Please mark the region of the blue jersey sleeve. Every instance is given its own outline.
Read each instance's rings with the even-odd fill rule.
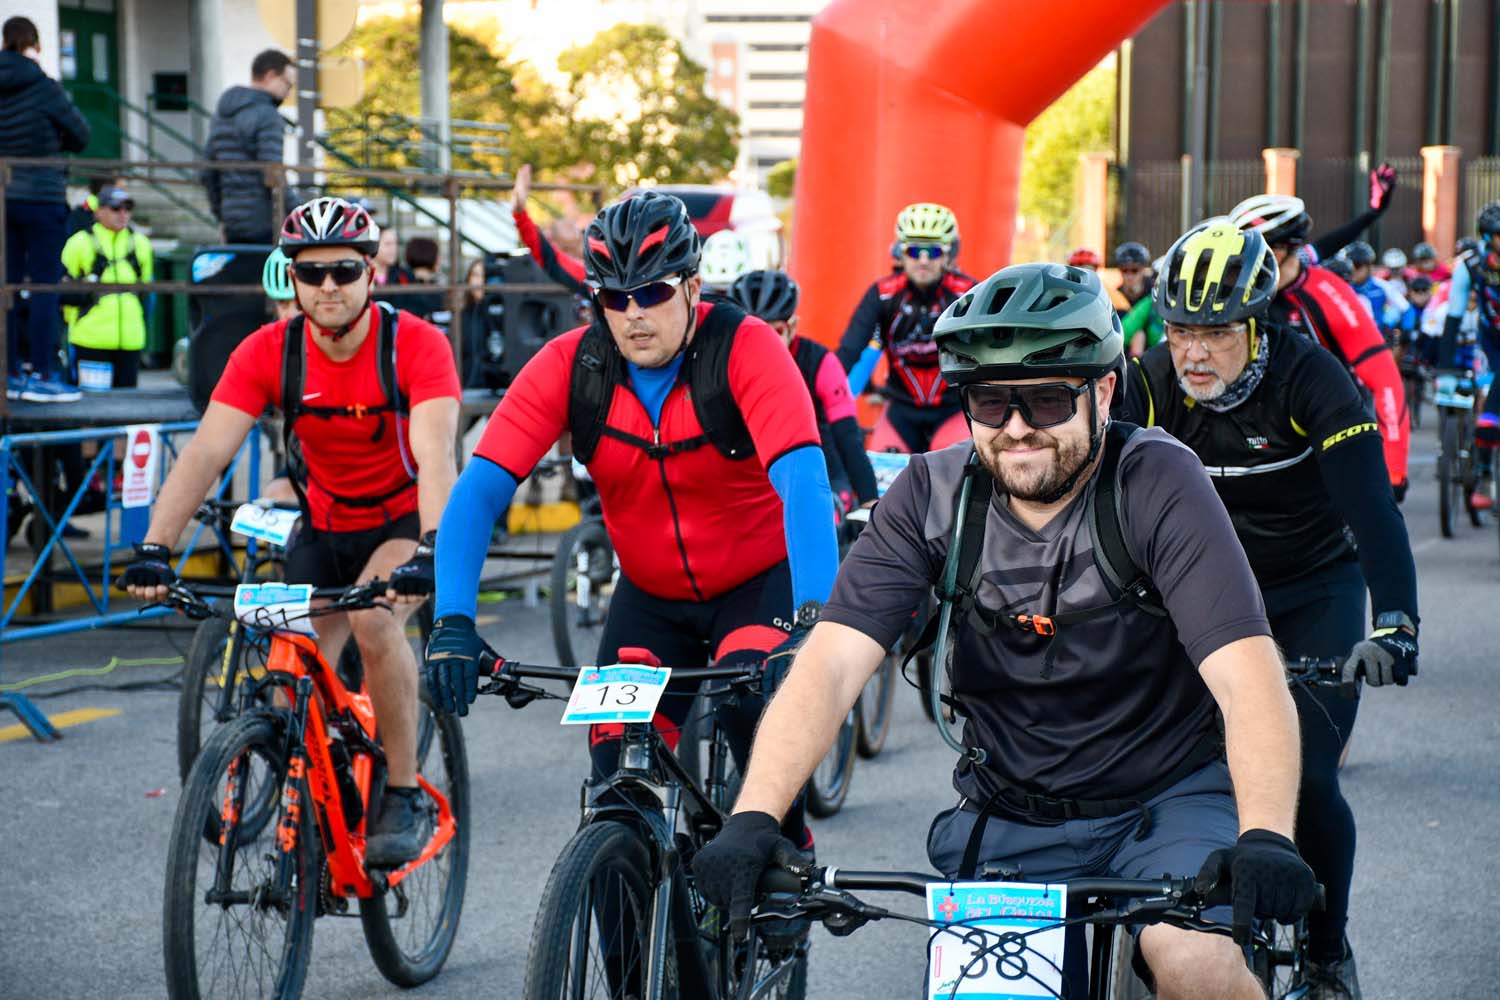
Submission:
[[[849,373],[850,393],[858,397],[865,389],[882,353],[882,348],[871,343],[865,347]]]
[[[837,570],[838,557],[833,500],[822,449],[809,444],[781,455],[768,469],[768,476],[784,505],[784,527],[795,609],[810,599],[824,604],[829,597]]]
[[[466,466],[452,489],[439,526],[435,554],[436,572],[435,619],[454,613],[475,619],[480,578],[494,524],[510,503],[519,484],[512,475],[490,460],[476,456]]]
[[[1447,303],[1447,315],[1461,317],[1468,310],[1468,300],[1470,293],[1470,273],[1466,262],[1460,261],[1454,269],[1449,289],[1449,295]]]

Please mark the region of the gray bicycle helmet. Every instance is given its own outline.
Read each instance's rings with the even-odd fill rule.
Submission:
[[[944,310],[933,328],[943,379],[954,385],[990,380],[1021,379],[1049,376],[1097,378],[1120,367],[1123,357],[1123,333],[1120,319],[1096,273],[1090,269],[1049,263],[1024,263],[1005,267],[960,296]]]
[[[678,275],[688,276],[698,273],[701,250],[701,240],[684,203],[674,195],[648,190],[601,209],[586,231],[583,257],[588,282],[598,289],[630,289]]]
[[[1476,229],[1484,238],[1500,234],[1500,202],[1491,202],[1483,207],[1476,219]]]
[[[1189,326],[1229,325],[1259,314],[1268,307],[1276,295],[1279,273],[1276,260],[1266,241],[1254,228],[1236,229],[1231,220],[1212,219],[1198,224],[1179,237],[1166,254],[1166,267],[1154,289],[1155,311],[1168,323]]]

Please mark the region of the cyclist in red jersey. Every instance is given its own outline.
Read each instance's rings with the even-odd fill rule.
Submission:
[[[812,619],[831,588],[837,561],[832,505],[812,403],[788,351],[771,328],[727,302],[700,302],[700,239],[681,200],[648,190],[603,209],[586,231],[585,261],[594,295],[595,321],[549,341],[518,373],[454,490],[439,531],[437,618],[427,652],[427,681],[441,709],[465,714],[476,695],[479,664],[487,649],[474,627],[478,583],[490,527],[524,478],[565,430],[598,489],[605,525],[621,566],[595,662],[614,663],[622,647],[648,647],[669,667],[762,662],[768,652],[788,643],[793,624]],[[717,707],[742,767],[760,708],[759,699]],[[656,717],[669,743],[674,743],[696,691],[669,686]],[[615,771],[620,727],[594,726],[589,740],[596,777]],[[798,810],[788,816],[785,831],[803,846],[812,843]]]
[[[957,390],[943,382],[938,365],[938,353],[932,339],[932,327],[943,310],[976,282],[952,267],[959,245],[958,223],[951,209],[932,203],[918,203],[905,207],[897,217],[892,253],[898,270],[871,285],[857,306],[837,348],[838,359],[850,374],[850,389],[856,395],[863,392],[882,353],[889,364],[884,394],[889,399],[869,443],[874,451],[919,452],[939,449],[968,438],[969,431],[960,409]]]
[[[120,581],[138,598],[159,600],[174,579],[170,551],[204,497],[268,406],[282,411],[300,447],[303,523],[286,554],[286,582],[335,587],[384,576],[393,608],[318,617],[318,644],[328,662],[335,662],[351,631],[361,655],[388,767],[386,794],[367,843],[366,862],[375,868],[396,868],[417,857],[428,836],[429,811],[416,782],[417,668],[405,631],[406,620],[434,590],[433,536],[456,475],[455,451],[461,392],[451,350],[440,330],[408,313],[371,302],[372,259],[378,244],[378,229],[365,210],[336,197],[310,200],[288,215],[280,235],[303,316],[268,324],[253,332],[233,353],[197,429],[175,463],[155,502],[150,527]],[[300,400],[288,400],[283,380],[290,371],[300,371]]]
[[[520,167],[516,174],[513,191],[512,211],[518,237],[547,276],[577,295],[589,295],[583,261],[558,249],[541,232],[525,208],[530,190],[532,169],[529,163]]]
[[[727,298],[749,314],[764,320],[783,338],[813,399],[832,489],[846,512],[857,504],[871,506],[878,498],[877,481],[868,455],[864,449],[863,433],[857,422],[855,402],[845,374],[835,355],[820,343],[798,335],[797,307],[800,291],[795,281],[782,270],[755,270],[738,277],[728,289]]]
[[[1260,232],[1275,253],[1279,269],[1278,294],[1267,316],[1275,322],[1313,337],[1340,360],[1368,393],[1381,434],[1388,475],[1398,502],[1403,499],[1408,484],[1407,469],[1409,442],[1404,387],[1389,345],[1352,288],[1335,274],[1303,260],[1298,251],[1306,242],[1312,223],[1300,199],[1289,196],[1263,196],[1248,209],[1230,217],[1235,226]]]

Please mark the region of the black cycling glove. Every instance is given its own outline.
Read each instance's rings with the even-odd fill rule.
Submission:
[[[1395,500],[1399,504],[1403,503],[1409,487],[1409,478],[1405,478],[1399,483],[1392,486],[1393,495]]]
[[[799,649],[805,642],[811,630],[821,616],[822,604],[816,601],[810,600],[804,602],[796,611],[789,635],[766,655],[765,663],[763,691],[765,697],[770,698],[785,678]]]
[[[171,552],[167,546],[151,543],[134,543],[135,557],[128,563],[117,584],[120,588],[170,586],[178,579],[170,564]]]
[[[1205,893],[1229,877],[1232,900],[1234,941],[1242,945],[1249,943],[1254,918],[1272,918],[1282,923],[1292,923],[1312,909],[1318,902],[1318,885],[1313,872],[1300,856],[1294,843],[1284,836],[1264,829],[1252,829],[1240,834],[1235,847],[1214,851],[1208,856],[1198,876],[1198,891]]]
[[[435,531],[429,531],[421,536],[412,558],[391,571],[388,589],[401,596],[429,596],[435,591]]]
[[[703,898],[729,913],[731,935],[735,941],[743,941],[746,937],[760,879],[767,869],[777,866],[795,868],[807,863],[807,858],[782,834],[778,820],[763,812],[743,812],[730,816],[717,836],[697,854],[692,863],[692,870]]]
[[[482,658],[494,655],[482,638],[478,636],[474,620],[462,615],[446,615],[435,622],[427,645],[424,666],[424,677],[436,711],[465,716],[476,697]]]
[[[1386,615],[1381,615],[1377,622],[1377,628],[1368,638],[1355,645],[1344,665],[1342,677],[1347,684],[1362,679],[1371,686],[1381,686],[1393,683],[1403,687],[1418,673],[1418,644],[1416,636],[1399,625],[1389,624]],[[1396,613],[1398,617],[1410,621],[1404,614]]]

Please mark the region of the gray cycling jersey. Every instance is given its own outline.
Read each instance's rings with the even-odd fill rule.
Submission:
[[[1129,553],[1161,593],[1167,617],[1125,604],[1092,620],[1060,627],[1052,638],[1002,626],[987,636],[967,622],[959,628],[951,668],[953,691],[963,708],[965,745],[984,747],[990,761],[980,768],[961,761],[954,784],[969,799],[982,803],[1001,787],[1073,799],[1129,799],[1152,787],[1204,746],[1215,729],[1215,705],[1196,669],[1208,654],[1237,639],[1270,633],[1258,587],[1222,504],[1196,455],[1157,428],[1138,432],[1126,443],[1120,459],[1122,528]],[[823,618],[857,629],[890,649],[944,568],[962,472],[972,447],[966,443],[916,457],[877,506],[872,520],[844,561]],[[1022,525],[999,498],[990,503],[980,569],[979,603],[992,613],[1052,615],[1107,605],[1112,600],[1094,558],[1088,512],[1093,483],[1039,532]]]

